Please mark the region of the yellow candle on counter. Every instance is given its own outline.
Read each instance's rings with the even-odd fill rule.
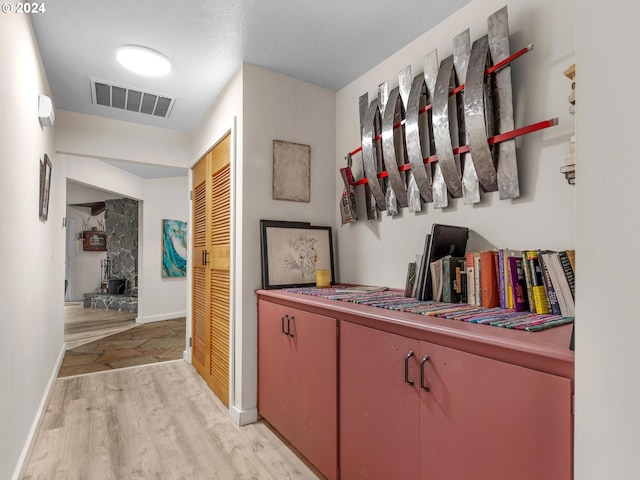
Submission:
[[[331,279],[331,271],[328,269],[315,269],[316,277],[316,288],[329,288]]]

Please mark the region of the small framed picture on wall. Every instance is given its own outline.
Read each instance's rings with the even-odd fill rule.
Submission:
[[[52,166],[51,162],[47,154],[45,152],[43,161],[40,161],[40,171],[39,194],[39,216],[42,221],[47,221],[48,216],[50,193]]]

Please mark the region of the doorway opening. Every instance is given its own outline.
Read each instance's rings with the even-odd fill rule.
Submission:
[[[66,237],[65,262],[65,341],[70,348],[135,327],[138,308],[138,241],[139,201],[91,186],[67,180]]]

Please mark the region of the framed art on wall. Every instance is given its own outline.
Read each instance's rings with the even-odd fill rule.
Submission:
[[[185,221],[178,220],[162,219],[162,277],[186,277],[187,250],[187,225]]]
[[[105,231],[91,230],[83,231],[83,251],[107,251],[107,237]]]
[[[39,216],[42,221],[47,221],[48,217],[51,179],[52,165],[48,156],[45,152],[44,157],[44,161],[40,161],[40,171],[39,194]]]
[[[335,275],[333,265],[332,231],[330,226],[317,226],[296,222],[261,220],[262,273],[264,289],[272,289],[299,286],[310,286],[315,285],[315,269],[325,269],[331,271],[331,283],[335,284]]]
[[[306,145],[278,140],[273,140],[273,168],[272,191],[272,198],[278,200],[286,200],[300,202],[310,202],[310,146]]]

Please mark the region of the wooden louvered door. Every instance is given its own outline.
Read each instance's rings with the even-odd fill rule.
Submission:
[[[192,357],[193,365],[224,404],[228,406],[229,392],[229,340],[230,308],[230,207],[230,135],[227,136],[203,157],[193,169],[193,233],[193,296]]]
[[[209,336],[209,329],[208,314],[209,308],[207,263],[205,257],[210,235],[210,229],[207,221],[210,217],[207,199],[207,168],[209,153],[198,162],[193,169],[192,174],[193,207],[192,272],[192,362],[197,371],[204,377],[207,370],[207,349],[206,340]]]

